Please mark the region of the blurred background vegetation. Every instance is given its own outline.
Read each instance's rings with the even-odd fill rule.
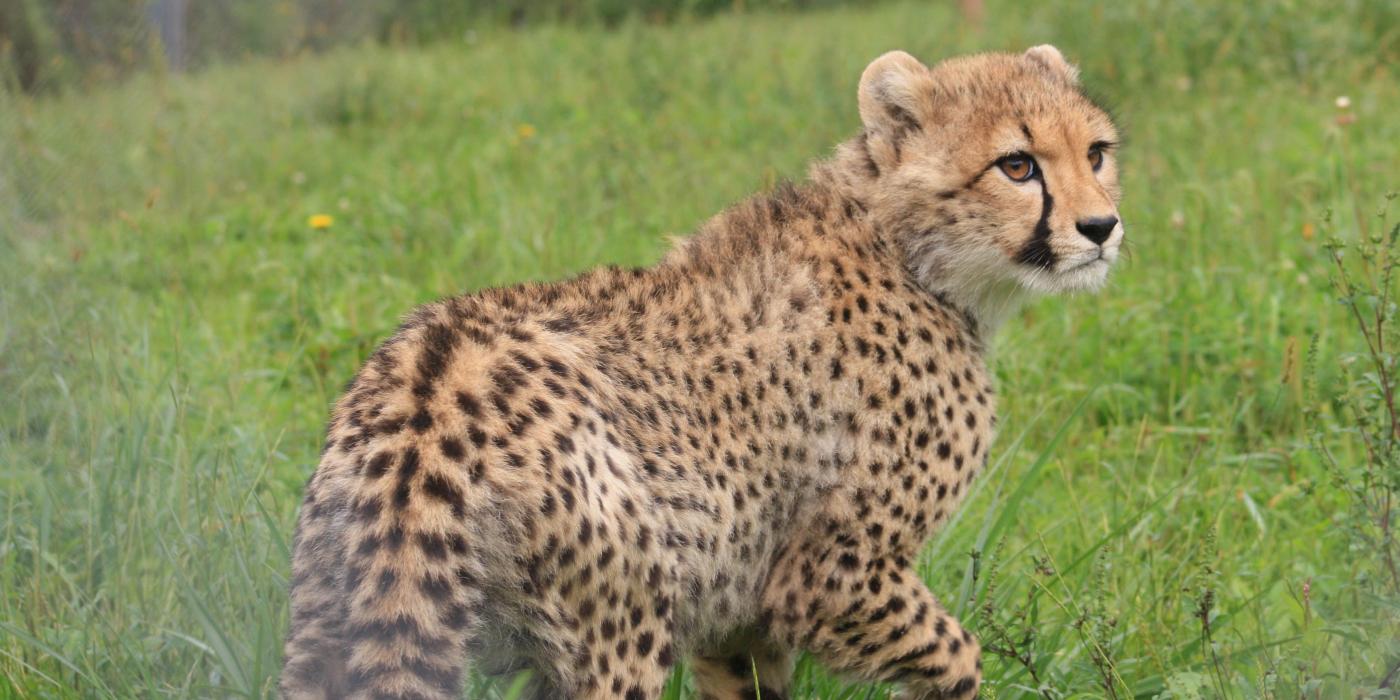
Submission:
[[[933,591],[984,640],[988,698],[1394,698],[1400,682],[1400,296],[1396,292],[1400,204],[1400,3],[1393,0],[1080,0],[840,3],[826,0],[561,0],[458,3],[430,0],[0,0],[0,491],[0,698],[270,697],[287,616],[288,543],[303,483],[314,467],[328,408],[355,369],[413,305],[456,292],[566,276],[597,264],[648,265],[680,234],[732,202],[792,177],[859,129],[853,94],[862,67],[881,52],[902,47],[929,63],[961,53],[1055,43],[1082,68],[1086,86],[1114,108],[1127,140],[1122,150],[1128,254],[1101,296],[1038,300],[1007,324],[995,346],[1002,430],[991,467],[919,564]],[[883,690],[836,679],[804,661],[795,694],[804,700],[884,699]],[[509,698],[509,685],[472,679],[471,698]],[[680,672],[667,699],[688,697]]]
[[[598,24],[612,26],[631,18],[653,23],[706,16],[725,10],[798,10],[823,6],[870,4],[868,0],[260,0],[0,0],[0,53],[12,83],[29,92],[105,82],[142,69],[190,69],[221,60],[255,55],[281,57],[362,41],[418,43],[456,37],[486,26],[521,26],[544,23]]]

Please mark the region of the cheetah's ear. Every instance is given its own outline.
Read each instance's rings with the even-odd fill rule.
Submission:
[[[1060,76],[1073,85],[1078,83],[1079,71],[1075,66],[1069,63],[1057,48],[1049,44],[1042,44],[1030,48],[1024,53],[1024,57],[1055,74]]]
[[[932,80],[928,68],[908,53],[901,51],[891,51],[879,57],[866,68],[861,77],[858,92],[858,103],[860,115],[867,130],[880,134],[894,134],[905,130],[916,129],[932,117]]]

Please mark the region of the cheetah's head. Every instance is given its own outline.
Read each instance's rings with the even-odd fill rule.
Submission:
[[[874,181],[869,202],[878,225],[899,237],[911,270],[927,289],[949,295],[994,325],[1024,292],[1056,293],[1100,289],[1118,256],[1124,233],[1118,214],[1117,132],[1108,113],[1081,92],[1077,71],[1056,48],[1043,44],[1020,54],[986,54],[950,59],[929,69],[907,53],[896,51],[881,56],[865,70],[859,85],[859,110],[866,130],[857,144]]]

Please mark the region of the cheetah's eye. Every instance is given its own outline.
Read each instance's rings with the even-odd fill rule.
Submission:
[[[1007,177],[1016,182],[1024,182],[1032,178],[1036,173],[1036,163],[1028,154],[1018,153],[1000,159],[997,164],[1002,171]]]
[[[1097,171],[1101,168],[1104,159],[1103,148],[1102,146],[1096,144],[1090,148],[1088,155],[1089,162],[1093,170]]]

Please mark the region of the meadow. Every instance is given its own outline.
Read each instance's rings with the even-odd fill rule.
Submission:
[[[949,2],[793,13],[731,13],[700,21],[475,30],[423,47],[360,44],[287,60],[251,59],[186,75],[143,74],[120,84],[33,98],[0,92],[0,698],[261,697],[273,694],[287,616],[288,547],[301,487],[314,467],[329,406],[358,365],[414,305],[445,295],[528,280],[558,279],[598,264],[645,265],[715,211],[784,178],[802,178],[806,163],[858,131],[854,86],[865,63],[890,48],[904,48],[927,62],[959,53],[1053,42],[1079,64],[1092,91],[1113,107],[1127,137],[1122,153],[1129,256],[1102,295],[1038,300],[1007,324],[994,349],[1002,425],[991,466],[962,512],[933,541],[919,565],[933,589],[987,646],[985,697],[1394,697],[1380,685],[1400,657],[1396,606],[1366,594],[1375,556],[1343,527],[1349,499],[1315,449],[1321,441],[1341,463],[1363,458],[1337,403],[1360,340],[1331,288],[1327,239],[1361,240],[1387,227],[1379,214],[1400,184],[1400,7],[1386,2],[1094,3],[990,3],[982,25],[969,25]],[[798,698],[884,698],[885,689],[843,682],[804,660],[799,669]],[[476,680],[470,697],[509,698],[512,684]],[[689,698],[682,671],[667,694]]]

